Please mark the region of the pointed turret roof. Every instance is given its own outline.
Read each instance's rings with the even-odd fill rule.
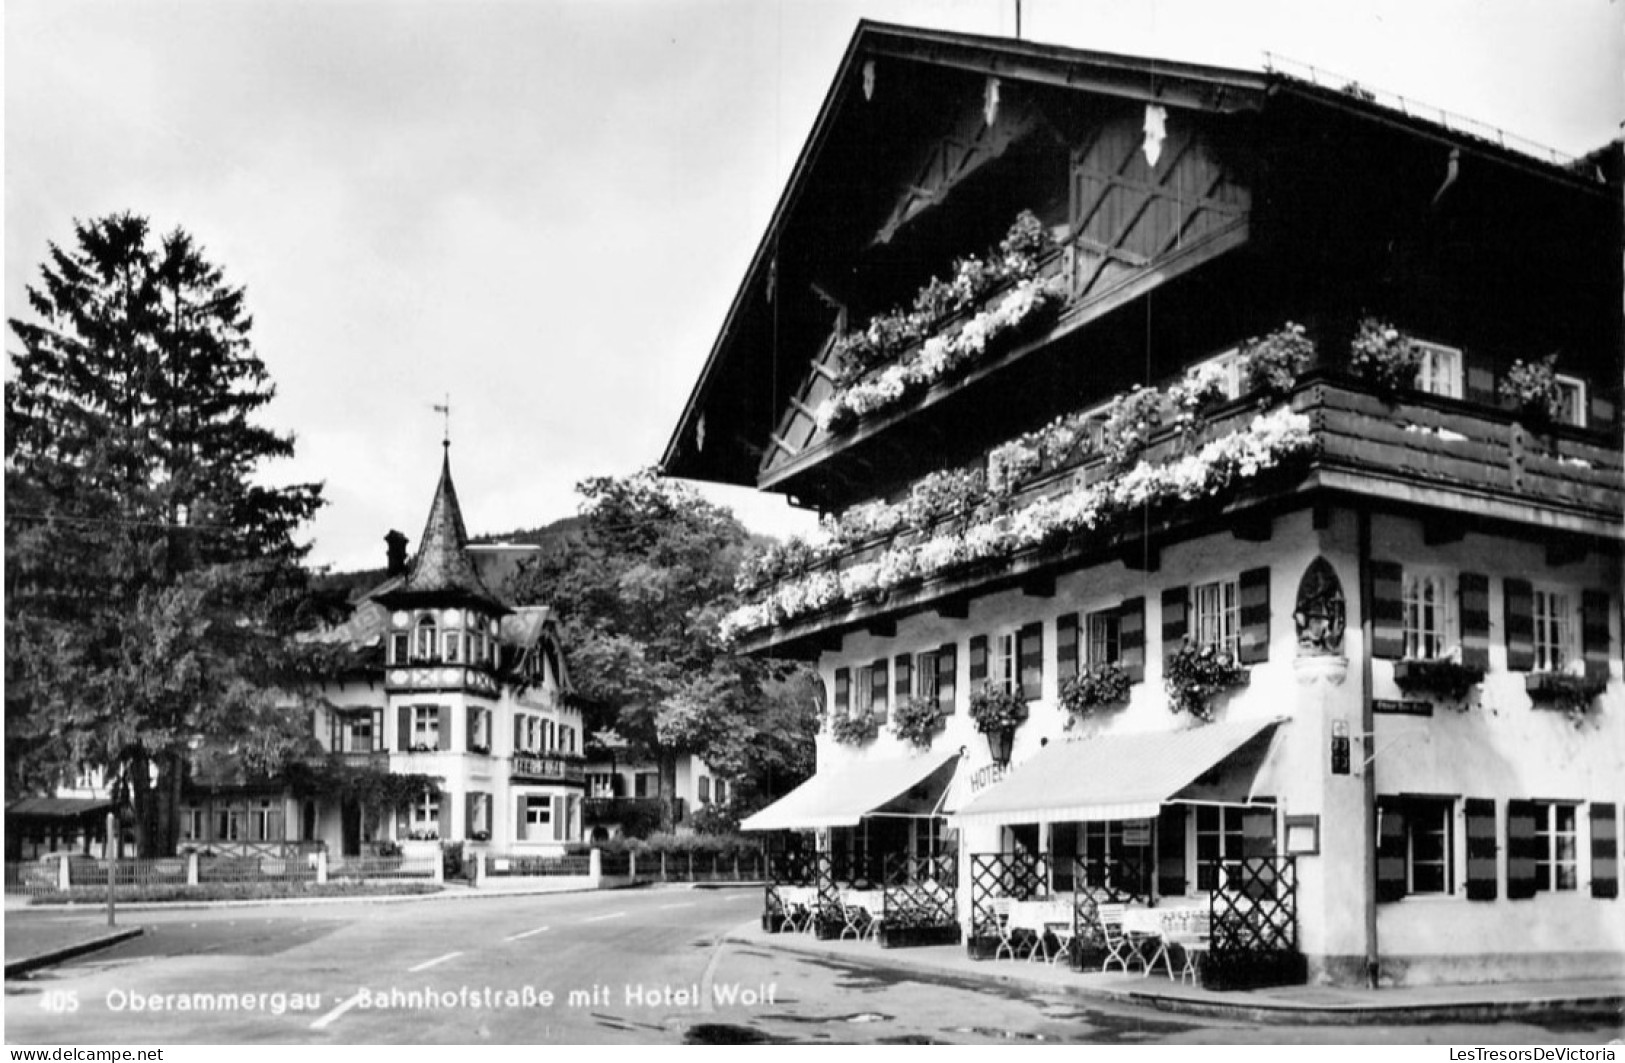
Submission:
[[[449,464],[449,443],[446,442],[440,479],[417,552],[406,575],[399,586],[378,597],[380,601],[399,602],[432,600],[449,604],[456,602],[475,602],[500,612],[507,611],[481,580],[468,549],[468,538]]]

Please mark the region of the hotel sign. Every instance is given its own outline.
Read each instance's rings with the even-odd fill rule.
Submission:
[[[1003,780],[1007,772],[1007,768],[996,764],[990,763],[980,768],[973,770],[969,776],[970,793],[974,795]]]
[[[513,756],[511,774],[514,779],[530,779],[548,781],[584,782],[584,770],[581,762],[555,757],[524,755]]]

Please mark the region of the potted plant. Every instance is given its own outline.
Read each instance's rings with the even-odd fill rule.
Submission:
[[[1166,662],[1164,680],[1172,711],[1188,713],[1210,723],[1212,701],[1218,694],[1246,683],[1249,672],[1229,655],[1210,645],[1198,647],[1187,637],[1180,648]]]
[[[1241,350],[1241,368],[1244,392],[1258,392],[1265,402],[1278,400],[1290,393],[1297,381],[1313,360],[1316,348],[1303,326],[1290,321],[1265,337],[1248,339]]]
[[[878,723],[874,716],[866,712],[856,716],[836,716],[831,723],[831,733],[835,741],[845,744],[855,745],[864,743],[875,737],[878,732]]]
[[[898,737],[907,741],[916,748],[923,749],[929,748],[934,734],[942,728],[943,719],[934,698],[913,695],[903,699],[893,712],[890,730]]]
[[[1581,675],[1547,672],[1533,672],[1526,677],[1526,689],[1533,704],[1539,707],[1564,710],[1575,727],[1583,726],[1593,702],[1605,689],[1606,681]]]
[[[984,734],[1000,731],[1012,731],[1028,718],[1028,708],[1026,702],[1017,691],[988,683],[972,693],[969,700],[969,714],[979,732]]]
[[[1520,415],[1542,427],[1557,423],[1562,419],[1563,394],[1556,381],[1555,366],[1557,355],[1553,354],[1539,361],[1527,362],[1517,360],[1498,385],[1498,395],[1513,406]]]
[[[1390,398],[1401,390],[1412,387],[1421,368],[1422,351],[1394,326],[1368,316],[1359,323],[1357,333],[1350,346],[1350,365],[1355,374],[1371,386],[1382,396]]]
[[[1131,686],[1127,673],[1114,661],[1089,667],[1063,682],[1060,691],[1061,706],[1069,713],[1067,724],[1069,728],[1079,721],[1108,706],[1125,704],[1128,700]]]
[[[1473,686],[1484,679],[1484,669],[1463,664],[1453,657],[1429,659],[1405,659],[1394,664],[1395,684],[1408,693],[1431,693],[1447,700],[1459,702],[1465,699]]]

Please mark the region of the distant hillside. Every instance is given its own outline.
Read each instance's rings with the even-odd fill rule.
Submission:
[[[542,546],[551,550],[562,545],[570,539],[578,536],[584,523],[584,518],[578,515],[563,518],[540,527],[497,534],[470,537],[472,543],[510,543]]]

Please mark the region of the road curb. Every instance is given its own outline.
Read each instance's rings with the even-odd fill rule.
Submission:
[[[1042,988],[1085,998],[1207,1018],[1235,1020],[1260,1025],[1350,1026],[1377,1023],[1419,1025],[1449,1022],[1526,1021],[1549,1019],[1618,1019],[1625,1014],[1625,994],[1571,995],[1513,1001],[1465,1001],[1453,1003],[1398,1003],[1384,1006],[1303,1004],[1280,1001],[1208,1001],[1146,992],[1032,979],[1012,970],[969,971],[940,963],[905,959],[889,951],[873,956],[835,952],[792,941],[773,940],[748,932],[755,924],[730,933],[727,941],[881,968],[900,973],[928,971],[957,978]]]
[[[5,962],[4,977],[9,979],[83,955],[108,948],[143,934],[144,928],[137,926],[115,931],[90,940],[21,959]]]

